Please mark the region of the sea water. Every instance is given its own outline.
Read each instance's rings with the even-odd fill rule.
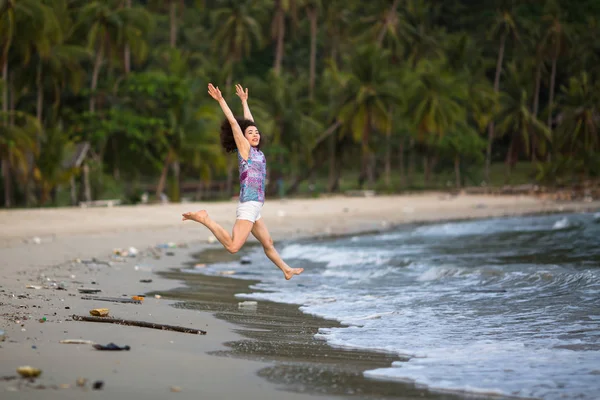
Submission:
[[[202,269],[201,273],[216,274],[234,269],[244,273],[232,276],[260,280],[252,288],[260,291],[237,295],[243,300],[262,300],[298,304],[302,312],[342,322],[342,327],[321,329],[316,336],[334,346],[389,352],[409,357],[409,361],[398,361],[386,368],[366,371],[365,376],[375,379],[408,381],[432,389],[552,399],[600,399],[600,213],[577,214],[521,217],[405,226],[391,232],[323,241],[300,241],[279,245],[280,254],[291,266],[306,268],[302,275],[287,282],[259,248],[250,252],[251,265],[215,264]]]

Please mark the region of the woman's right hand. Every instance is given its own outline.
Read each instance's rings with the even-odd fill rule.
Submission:
[[[247,101],[248,99],[248,88],[247,88],[244,90],[242,86],[240,84],[236,84],[236,93],[240,98],[243,101]]]
[[[210,82],[208,85],[208,92],[211,97],[217,101],[219,101],[223,99],[221,92],[218,87],[213,86],[212,82],[211,84]]]

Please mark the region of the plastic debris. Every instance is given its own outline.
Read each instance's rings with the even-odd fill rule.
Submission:
[[[138,249],[134,247],[129,247],[129,248],[125,250],[126,249],[117,248],[113,250],[113,254],[117,256],[124,257],[136,257],[139,253]]]
[[[6,334],[4,330],[0,330],[0,342],[5,341],[6,339]]]
[[[207,242],[210,244],[216,243],[217,241],[216,237],[214,236],[210,236],[207,238]]]
[[[157,299],[161,299],[163,297],[160,295],[156,294],[154,297]]]
[[[242,264],[249,264],[251,263],[251,259],[249,257],[245,256],[243,257],[241,257],[240,262]]]
[[[195,264],[194,268],[205,268],[207,265],[204,263],[199,263]]]
[[[156,248],[162,249],[171,248],[176,248],[177,246],[177,244],[173,242],[169,242],[167,243],[163,243],[156,246]]]
[[[42,289],[42,286],[38,285],[26,285],[26,288],[29,289],[34,289],[39,290],[37,289]]]
[[[131,347],[127,345],[123,346],[119,346],[111,342],[106,345],[94,344],[93,347],[98,350],[115,351],[124,351],[122,350],[129,351]]]
[[[92,386],[93,389],[96,390],[101,390],[103,388],[104,384],[104,382],[102,381],[95,381]]]
[[[47,319],[44,315],[44,317],[40,318],[39,321],[41,323],[43,323],[47,321]]]
[[[181,388],[177,386],[171,386],[170,389],[171,392],[181,392]]]
[[[152,281],[152,279],[142,279],[138,282],[145,283],[151,283]]]
[[[90,340],[78,339],[63,339],[65,340],[60,340],[59,343],[64,344],[88,344],[92,345],[96,343]]]
[[[107,308],[96,308],[98,309],[94,309],[90,310],[90,315],[94,316],[107,317],[109,314],[109,309]]]
[[[219,274],[222,275],[232,275],[236,273],[236,271],[232,270],[229,270],[225,271],[220,271]]]
[[[257,306],[257,302],[255,301],[245,301],[243,302],[239,302],[238,304],[238,308],[250,308],[255,309]]]
[[[84,387],[86,385],[87,381],[87,379],[85,378],[78,377],[76,381],[77,386],[82,387]]]
[[[144,301],[145,297],[143,296],[135,295],[137,296],[132,296],[132,300],[136,300],[141,302]]]
[[[97,293],[101,292],[101,289],[83,288],[78,288],[79,293],[90,294]]]
[[[150,272],[152,272],[152,268],[148,266],[139,265],[135,265],[134,268],[135,271]]]
[[[36,368],[29,366],[22,366],[17,368],[17,373],[23,377],[29,378],[32,377],[37,377],[42,373],[41,369]]]

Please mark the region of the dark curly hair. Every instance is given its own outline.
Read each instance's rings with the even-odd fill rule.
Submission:
[[[232,126],[226,118],[221,124],[220,135],[220,141],[222,146],[228,153],[237,151],[237,146],[234,139]],[[241,129],[242,133],[250,126],[257,127],[254,121],[242,118],[235,117]],[[260,141],[257,147],[260,151]],[[262,134],[261,136],[261,143],[262,141]]]

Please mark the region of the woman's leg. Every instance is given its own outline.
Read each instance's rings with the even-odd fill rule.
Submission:
[[[232,254],[238,252],[246,241],[254,225],[251,221],[247,220],[237,219],[234,225],[231,235],[221,226],[209,217],[205,210],[194,212],[190,212],[182,214],[182,220],[192,220],[200,223],[206,226],[214,235],[225,248],[228,251]]]
[[[290,279],[295,275],[302,273],[304,269],[302,268],[291,268],[284,262],[273,245],[273,241],[262,218],[261,218],[254,223],[252,230],[253,236],[261,243],[267,256],[284,274],[286,280]]]

